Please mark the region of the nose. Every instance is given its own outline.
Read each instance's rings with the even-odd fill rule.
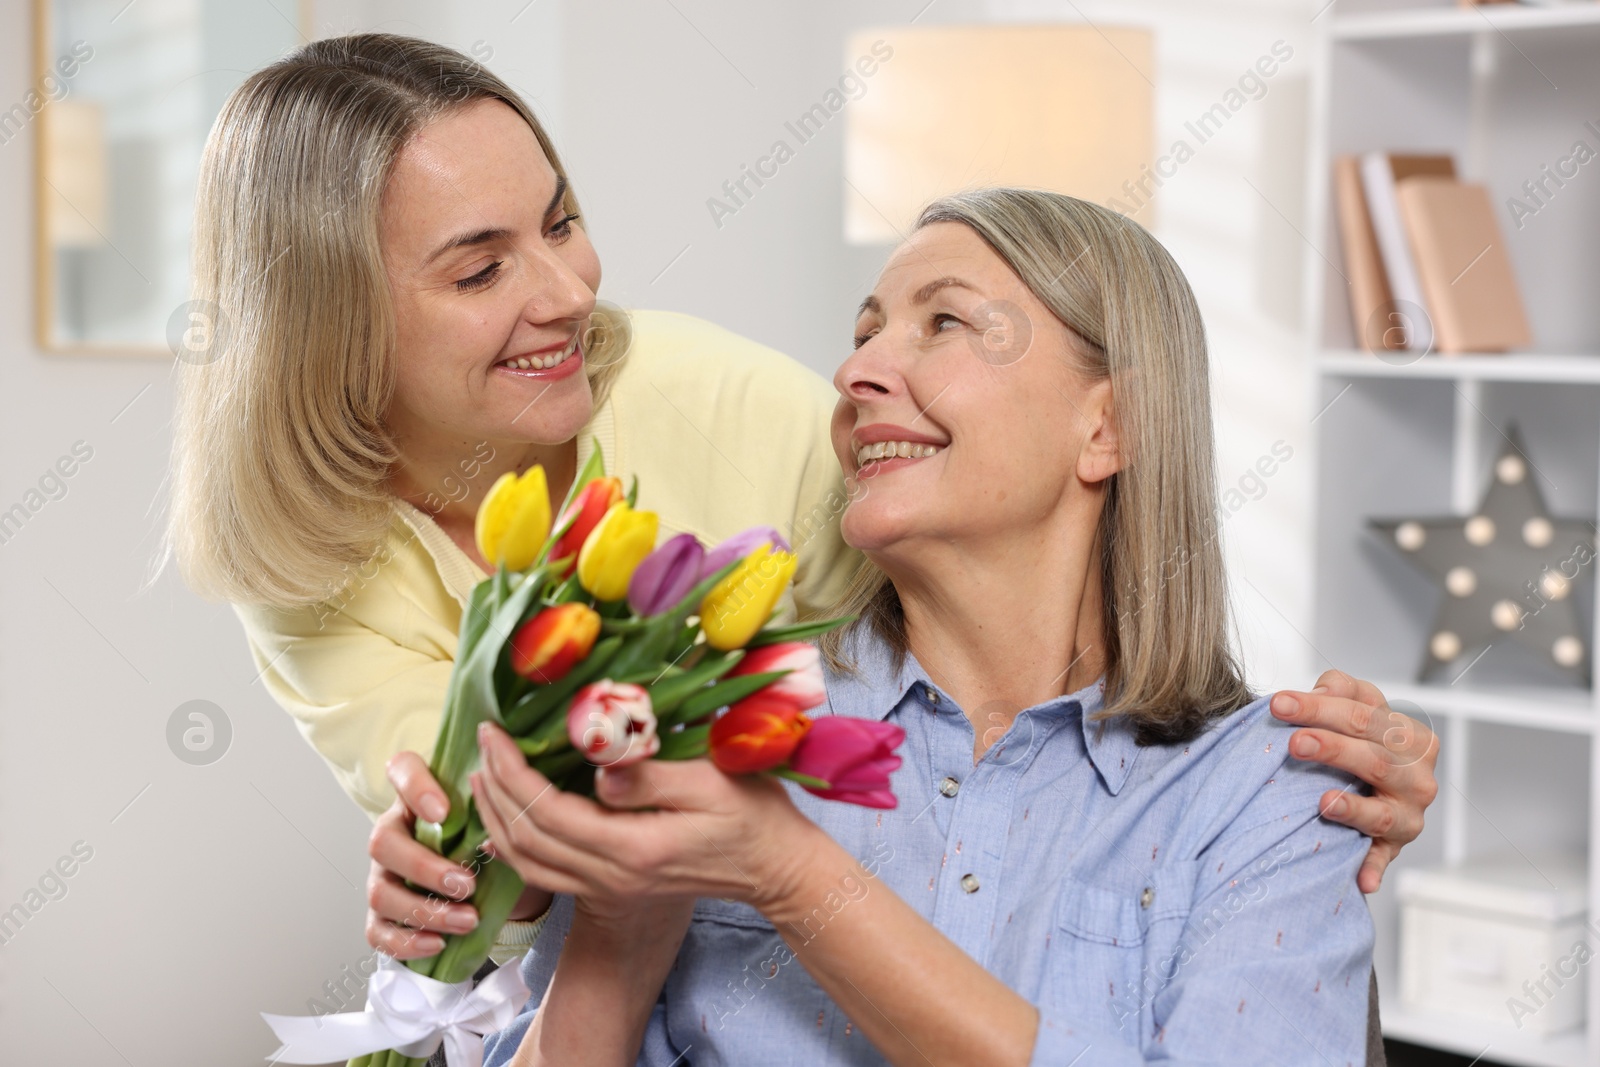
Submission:
[[[524,318],[535,326],[564,321],[587,321],[595,306],[596,294],[568,263],[548,247],[542,247],[537,254],[529,258],[529,273]]]
[[[834,377],[834,384],[842,399],[852,404],[860,404],[891,397],[904,390],[904,383],[880,335],[869,340],[843,362]]]

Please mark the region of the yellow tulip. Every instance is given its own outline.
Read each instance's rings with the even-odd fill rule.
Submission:
[[[658,529],[658,516],[655,512],[634,510],[624,501],[619,501],[607,511],[585,541],[578,557],[577,572],[581,586],[600,601],[616,601],[625,597],[631,577],[638,566],[654,550]]]
[[[475,524],[475,534],[478,550],[491,568],[503,562],[508,570],[523,570],[533,563],[551,531],[551,510],[545,473],[541,466],[534,466],[520,476],[508,471],[494,483],[478,509]]]
[[[711,646],[720,651],[729,651],[743,647],[769,619],[796,568],[797,558],[793,552],[773,551],[770,541],[748,556],[707,594],[700,606],[701,625]]]

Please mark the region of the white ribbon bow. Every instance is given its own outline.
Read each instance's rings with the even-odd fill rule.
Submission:
[[[483,1036],[508,1026],[531,993],[520,975],[521,957],[499,967],[474,988],[470,980],[450,985],[419,974],[385,955],[369,982],[366,1011],[314,1016],[285,1016],[260,1013],[283,1044],[269,1059],[281,1064],[323,1064],[384,1050],[394,1050],[414,1058],[429,1058],[443,1043],[450,1067],[483,1067]]]

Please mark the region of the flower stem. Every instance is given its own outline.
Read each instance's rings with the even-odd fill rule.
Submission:
[[[787,768],[780,768],[769,771],[773,776],[790,780],[809,788],[826,790],[832,788],[831,783],[824,780],[797,772]]]

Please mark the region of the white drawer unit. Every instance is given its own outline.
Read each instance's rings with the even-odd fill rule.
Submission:
[[[1528,1034],[1550,1035],[1582,1024],[1589,964],[1600,951],[1586,924],[1587,878],[1582,856],[1513,856],[1481,860],[1458,866],[1400,871],[1400,996],[1405,1010],[1468,1018]]]

